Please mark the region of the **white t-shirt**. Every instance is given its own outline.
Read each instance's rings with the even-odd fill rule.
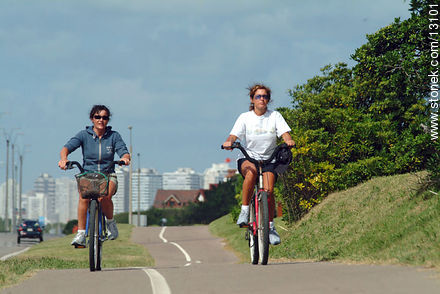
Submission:
[[[269,158],[276,147],[276,138],[287,132],[291,131],[291,130],[280,113],[276,111],[267,110],[263,115],[259,116],[253,111],[246,112],[241,114],[236,121],[230,133],[232,135],[238,137],[242,145],[250,157],[259,160],[265,160]],[[239,159],[244,157],[241,153]]]

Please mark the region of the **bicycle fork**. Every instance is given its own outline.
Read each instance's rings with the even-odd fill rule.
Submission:
[[[105,241],[106,237],[106,230],[105,223],[105,219],[103,215],[102,211],[100,208],[100,204],[98,200],[97,202],[98,220],[99,228],[98,232],[95,232],[96,235],[97,233],[100,237],[100,241]],[[88,233],[89,228],[90,216],[90,206],[87,211],[86,226],[86,236],[89,237],[90,237]]]

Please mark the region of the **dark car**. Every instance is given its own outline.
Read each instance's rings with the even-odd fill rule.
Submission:
[[[44,241],[43,240],[43,231],[38,221],[32,220],[24,220],[19,226],[17,230],[18,235],[17,238],[17,243],[20,244],[22,238],[32,238],[39,239],[40,242]]]

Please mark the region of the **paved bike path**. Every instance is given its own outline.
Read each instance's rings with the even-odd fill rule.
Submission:
[[[270,259],[267,266],[244,264],[237,264],[238,260],[230,252],[225,250],[221,241],[210,235],[206,226],[195,226],[191,227],[169,227],[160,235],[164,228],[136,228],[134,240],[146,246],[156,262],[155,269],[166,279],[171,293],[300,293],[309,293],[313,294],[330,293],[400,293],[440,293],[440,281],[437,273],[412,267],[369,265],[352,265],[324,262],[295,262],[277,263]],[[190,257],[191,262],[187,262],[187,258],[172,242],[179,244]]]
[[[146,246],[156,263],[153,269],[104,269],[100,272],[91,273],[87,269],[77,270],[49,270],[41,271],[30,279],[14,287],[5,289],[0,293],[64,293],[154,293],[158,294],[213,293],[334,293],[440,293],[440,282],[435,272],[409,267],[394,266],[350,265],[322,262],[317,263],[297,262],[276,263],[270,259],[268,266],[240,264],[234,254],[224,248],[222,240],[211,235],[207,226],[192,226],[190,227],[157,227],[135,228],[132,240]]]

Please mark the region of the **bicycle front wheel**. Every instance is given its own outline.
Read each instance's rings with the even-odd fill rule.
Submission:
[[[254,201],[252,201],[249,205],[250,214],[249,225],[247,232],[248,236],[249,246],[250,250],[251,262],[253,264],[258,264],[259,257],[258,242],[257,234],[253,233],[257,230],[255,230],[257,224],[256,223],[256,217]]]
[[[257,220],[258,238],[259,260],[262,265],[266,265],[268,261],[269,253],[269,225],[268,202],[268,192],[263,191],[258,194],[258,215]]]
[[[99,242],[100,244],[99,235],[99,221],[98,208],[98,204],[97,200],[93,199],[90,203],[89,208],[89,226],[88,230],[89,238],[89,261],[90,271],[95,271],[96,267],[100,264],[98,256],[100,255],[99,248]]]
[[[99,221],[96,227],[100,230],[98,230],[98,235],[96,240],[95,251],[96,251],[95,266],[96,270],[99,271],[101,270],[102,254],[102,246],[104,241],[103,237],[104,233],[105,222],[105,218],[102,212],[102,210],[98,209],[99,218],[100,222]]]

